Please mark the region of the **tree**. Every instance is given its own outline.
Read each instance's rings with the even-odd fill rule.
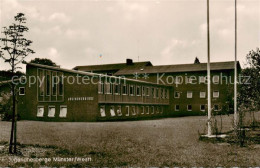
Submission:
[[[18,65],[30,54],[36,53],[31,49],[28,47],[31,45],[32,41],[25,38],[24,35],[25,31],[26,33],[30,29],[25,26],[26,20],[26,16],[22,13],[18,13],[14,18],[15,22],[7,27],[3,27],[4,31],[2,33],[4,37],[0,39],[0,40],[3,44],[3,47],[1,47],[1,56],[0,56],[5,62],[10,64],[12,76],[14,76],[17,69],[22,68]],[[16,105],[16,86],[13,82],[11,85],[12,91],[12,121],[11,132],[9,149],[9,153],[17,153],[16,146],[16,140],[17,142],[16,133],[16,129],[17,125],[16,118],[17,120]]]
[[[194,64],[200,64],[200,62],[197,56],[194,61]]]
[[[51,66],[56,66],[58,65],[51,60],[46,58],[36,58],[32,60],[31,59],[30,63],[34,63],[39,64]]]

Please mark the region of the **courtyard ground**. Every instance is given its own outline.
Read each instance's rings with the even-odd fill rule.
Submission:
[[[135,121],[113,122],[52,122],[24,121],[18,121],[18,133],[19,151],[23,154],[18,158],[35,158],[72,157],[91,158],[90,162],[38,162],[30,163],[26,162],[14,163],[9,160],[16,157],[6,154],[8,148],[7,144],[10,134],[11,122],[0,122],[0,166],[38,166],[42,165],[53,166],[59,166],[63,165],[72,166],[159,166],[200,166],[209,167],[224,166],[228,167],[233,166],[260,166],[260,144],[248,145],[242,148],[235,144],[221,143],[212,143],[199,140],[199,133],[206,132],[206,126],[207,118],[204,116],[194,116],[190,117],[172,118],[152,120]],[[228,116],[223,116],[223,131],[228,131],[232,129],[233,114]],[[260,111],[256,115],[257,120],[260,121]]]

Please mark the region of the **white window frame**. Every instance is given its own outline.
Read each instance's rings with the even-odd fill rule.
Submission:
[[[120,84],[116,84],[118,83],[114,84],[114,94],[116,95],[120,95],[120,91],[121,89],[120,88]],[[118,88],[119,90],[117,90]],[[117,86],[117,87],[116,88],[116,86]]]
[[[187,91],[187,98],[193,98],[193,92],[191,91]],[[189,96],[189,93],[191,93],[191,96]]]
[[[155,113],[155,109],[154,106],[151,106],[151,114],[154,114]]]
[[[26,95],[25,94],[25,87],[19,87],[19,95]],[[22,94],[21,93],[21,89],[24,89],[24,93]]]
[[[60,112],[59,117],[62,118],[66,118],[67,116],[67,111],[68,113],[67,109],[68,111],[67,106],[68,105],[61,105],[60,108]],[[66,115],[65,116],[61,116],[61,110],[62,108],[66,108]]]
[[[206,111],[206,105],[205,104],[201,104],[200,107],[200,111],[205,111]],[[204,110],[202,108],[202,106],[204,106]]]
[[[219,84],[220,79],[219,75],[214,75],[212,80],[213,82],[213,84]]]
[[[146,114],[149,114],[150,111],[149,106],[146,106]]]
[[[180,109],[180,105],[176,104],[175,107],[175,111],[179,111]],[[179,109],[176,108],[178,105]]]
[[[145,111],[145,107],[143,106],[141,106],[142,111],[141,114],[143,115]]]
[[[144,86],[142,86],[142,96],[146,96],[146,87]]]
[[[98,82],[98,93],[100,94],[104,94],[104,83],[102,82]],[[99,87],[101,87],[101,90],[99,90]]]
[[[105,83],[105,94],[113,94],[113,87],[112,83]],[[108,92],[107,88],[108,84],[110,86],[110,90],[109,91],[111,92]]]
[[[125,116],[129,116],[130,114],[130,107],[128,106],[126,106],[126,112]]]
[[[122,110],[121,107],[122,106],[117,106],[117,111],[116,112],[118,116],[122,116],[122,111],[120,110]]]
[[[130,96],[134,96],[135,94],[135,89],[134,85],[129,85],[129,94]],[[132,88],[133,93],[131,95],[131,86]]]
[[[206,98],[206,91],[200,91],[200,98]],[[205,93],[204,97],[203,95],[202,97],[202,93]]]
[[[206,77],[204,76],[199,76],[199,83],[206,83]]]
[[[190,103],[188,106],[187,104],[187,111],[188,111],[192,111],[192,105]],[[191,109],[189,110],[189,108],[188,107],[191,106]]]
[[[55,114],[56,110],[55,106],[51,105],[52,106],[48,106],[48,117],[53,117],[51,118],[55,117]],[[50,109],[54,109],[54,114],[52,115],[50,115]]]
[[[218,92],[220,91],[215,90],[217,91],[213,91],[213,98],[219,98],[220,93]],[[217,93],[217,95],[214,94]]]
[[[142,93],[141,89],[141,86],[136,86],[136,96],[141,96],[142,95],[141,91]],[[138,90],[139,87],[139,95],[137,91]]]
[[[123,95],[128,95],[128,86],[129,85],[126,84],[122,85],[122,96]],[[124,86],[126,89],[125,88],[126,93],[123,93],[124,91]]]
[[[106,109],[105,111],[105,105],[101,105],[103,106],[100,106],[99,110],[101,117],[106,117],[106,112],[105,114]],[[103,111],[100,110],[104,109],[103,110]]]
[[[44,117],[44,106],[37,106],[37,117]],[[42,109],[42,113],[41,111],[42,115],[38,115],[39,113],[39,109]]]
[[[114,106],[110,106],[110,113],[111,117],[115,117],[116,115],[115,111],[115,107]]]
[[[149,95],[150,97],[150,87],[146,87],[145,91],[146,93],[147,98]]]
[[[132,106],[132,115],[136,115],[136,107],[134,106]]]

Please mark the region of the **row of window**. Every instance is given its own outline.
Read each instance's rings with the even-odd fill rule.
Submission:
[[[124,107],[125,112],[125,116],[130,116],[130,113],[133,116],[140,114],[142,115],[147,114],[158,114],[163,113],[163,107],[157,106],[156,107],[152,106],[126,106]],[[109,106],[109,113],[111,117],[120,116],[122,116],[122,108],[119,104],[119,106]],[[104,105],[102,106],[100,106],[100,113],[101,117],[106,117],[106,106]]]
[[[219,84],[220,78],[219,76],[215,75],[214,75],[212,79],[212,82],[215,84]],[[205,76],[199,76],[199,83],[206,83],[207,77]],[[196,77],[195,76],[193,77],[187,77],[187,83],[188,83],[192,84],[195,79],[196,81]],[[181,81],[181,78],[176,78],[176,83],[178,84],[179,83],[180,85]]]
[[[181,92],[177,91],[175,91],[174,94],[174,98],[180,98]],[[219,91],[213,91],[213,98],[219,98]],[[187,91],[187,98],[193,98],[193,92],[191,91]],[[205,91],[201,91],[200,94],[200,98],[206,98],[206,92]]]
[[[59,113],[59,117],[64,118],[67,116],[67,106],[65,105],[61,105],[59,109],[60,110]],[[48,117],[52,118],[55,117],[56,110],[55,106],[48,106]],[[37,117],[43,117],[44,115],[44,106],[38,106],[37,109]]]
[[[63,96],[64,89],[63,78],[63,73],[54,71],[39,69],[38,70],[38,74],[39,80],[36,81],[38,81],[39,93],[40,96]]]
[[[214,112],[215,111],[219,111],[220,109],[219,105],[215,104],[213,107]],[[200,104],[200,111],[205,111],[206,109],[206,105],[202,104],[201,106]],[[180,105],[175,105],[175,111],[180,111]],[[192,105],[187,105],[187,111],[192,111]]]
[[[155,87],[139,86],[137,86],[133,84],[122,84],[104,83],[99,83],[98,86],[98,93],[101,94],[111,94],[118,95],[143,96],[150,96],[150,95],[154,98],[164,98],[168,99],[169,97],[168,93],[168,89]]]

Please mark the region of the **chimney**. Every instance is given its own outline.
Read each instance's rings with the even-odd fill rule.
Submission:
[[[126,65],[132,65],[133,64],[133,60],[131,59],[126,59]]]

